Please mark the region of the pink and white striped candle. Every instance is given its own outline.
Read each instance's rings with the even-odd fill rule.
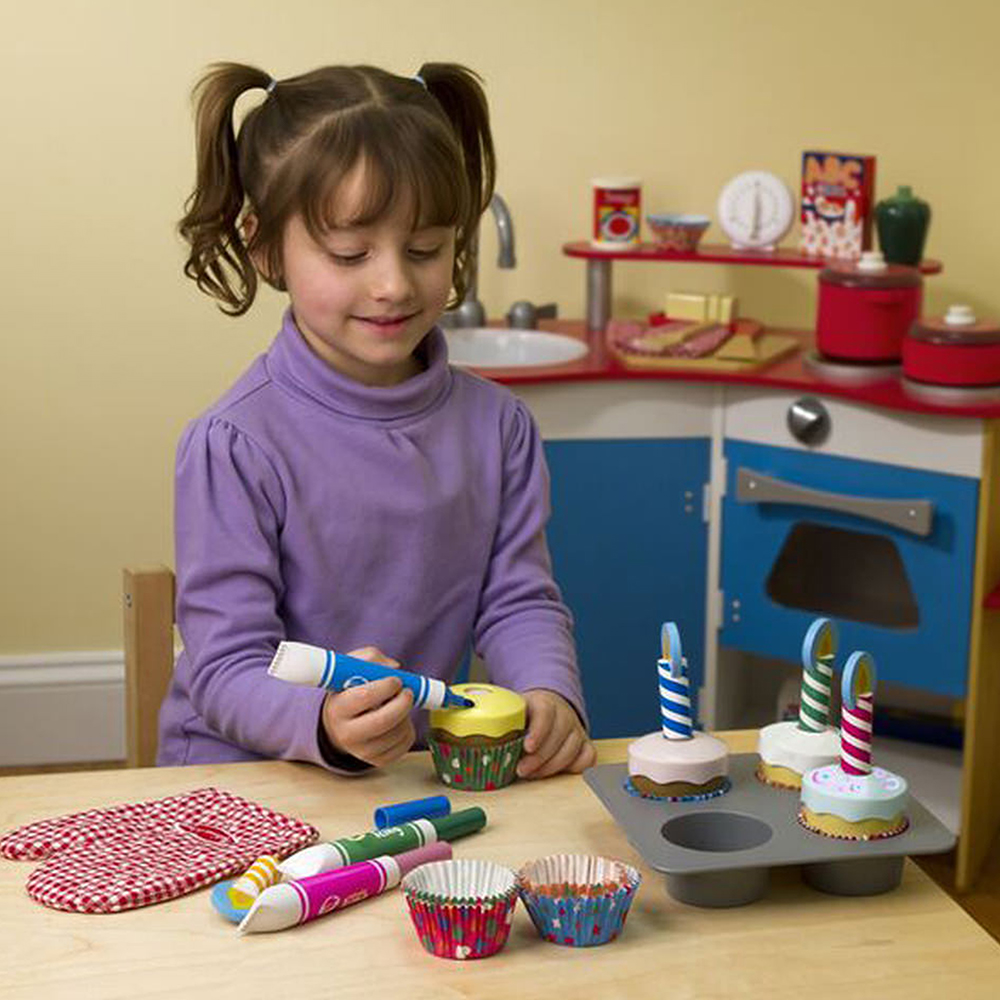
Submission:
[[[874,692],[876,684],[875,664],[871,655],[865,652],[854,652],[848,660],[843,673],[842,688],[841,745],[841,769],[845,774],[864,775],[872,772],[872,728]]]

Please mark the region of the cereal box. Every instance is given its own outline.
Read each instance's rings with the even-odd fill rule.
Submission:
[[[874,156],[811,151],[803,153],[802,168],[801,236],[800,247],[807,254],[827,257],[852,259],[859,257],[862,251],[870,248],[876,160]]]

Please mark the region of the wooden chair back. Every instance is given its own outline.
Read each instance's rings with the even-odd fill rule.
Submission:
[[[174,621],[175,577],[171,569],[164,565],[150,568],[124,568],[123,573],[123,600],[126,695],[126,762],[129,767],[155,766],[158,734],[158,712],[172,674],[174,663]]]

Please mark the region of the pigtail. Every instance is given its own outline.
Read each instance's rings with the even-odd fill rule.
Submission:
[[[219,63],[212,66],[195,87],[193,95],[196,105],[196,185],[185,205],[186,213],[179,223],[179,233],[190,245],[191,251],[184,265],[184,273],[195,281],[200,289],[219,300],[223,311],[234,316],[244,314],[253,302],[258,282],[256,269],[238,227],[245,200],[245,190],[240,176],[238,148],[233,123],[233,112],[237,99],[249,88],[268,88],[270,76],[254,67],[233,63]]]
[[[478,75],[464,66],[451,63],[425,63],[418,72],[431,95],[435,97],[451,124],[463,150],[472,201],[468,215],[459,226],[456,236],[456,290],[460,298],[468,281],[470,264],[469,255],[470,245],[474,239],[481,216],[489,206],[495,187],[496,161],[489,120],[488,104]]]

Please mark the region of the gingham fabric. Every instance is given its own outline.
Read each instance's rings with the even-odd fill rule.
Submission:
[[[92,810],[26,825],[0,838],[0,855],[15,860],[47,859],[29,875],[26,887],[30,896],[41,904],[58,909],[90,913],[117,912],[168,900],[244,871],[262,854],[286,855],[315,841],[319,832],[310,825],[223,790],[208,787],[165,798]]]

